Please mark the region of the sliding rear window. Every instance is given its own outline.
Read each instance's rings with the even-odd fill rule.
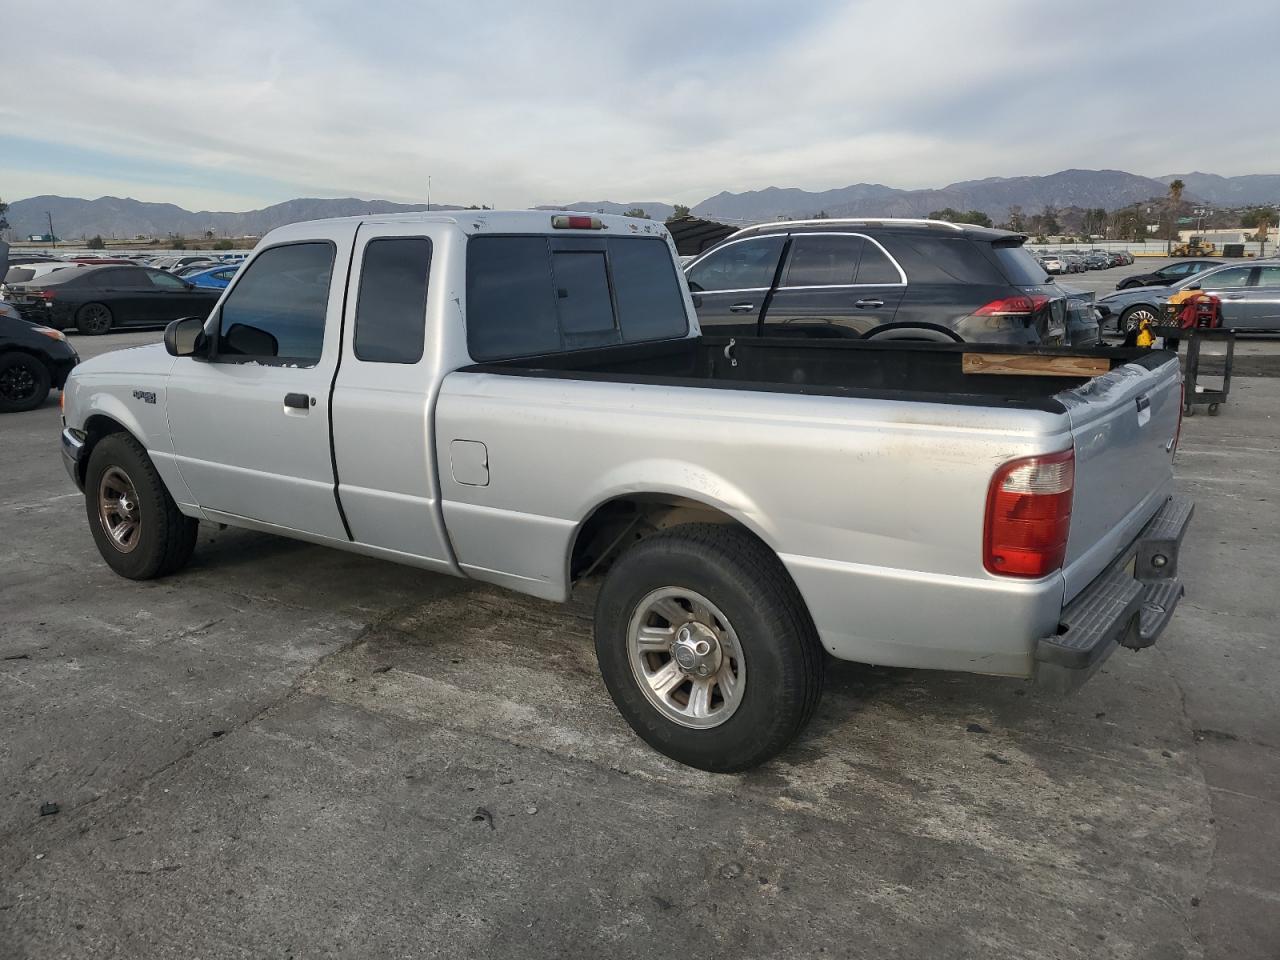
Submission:
[[[662,239],[650,237],[561,237],[539,236],[479,236],[469,240],[467,259],[467,329],[469,353],[475,360],[494,360],[567,351],[620,343],[679,338],[689,331],[684,299],[669,247]]]

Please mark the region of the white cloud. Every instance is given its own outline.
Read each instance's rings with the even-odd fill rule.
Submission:
[[[1187,160],[1184,125],[1172,114],[1160,67],[1201,35],[1195,6],[1088,3],[1037,6],[1007,0],[987,3],[746,4],[470,3],[460,5],[208,4],[175,2],[143,8],[70,2],[56,32],[37,43],[7,44],[9,76],[40,77],[0,108],[0,130],[122,157],[143,167],[163,163],[207,172],[203,184],[149,184],[146,175],[106,177],[91,166],[74,174],[10,168],[3,190],[127,192],[194,206],[272,201],[303,193],[422,200],[430,174],[436,200],[514,205],[587,198],[699,200],[713,192],[781,185],[820,189],[865,180],[905,187],[935,186],[972,177],[1048,172],[1070,166],[1109,166],[1155,175],[1194,165],[1225,173],[1270,172],[1278,137],[1260,122],[1270,104],[1249,80],[1280,20],[1271,6],[1238,7],[1232,36],[1241,82],[1230,97],[1194,84],[1177,95],[1180,106],[1213,110],[1213,147]]]

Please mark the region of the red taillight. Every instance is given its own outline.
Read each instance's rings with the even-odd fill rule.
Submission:
[[[55,297],[56,291],[52,289],[46,289],[35,292],[35,296],[46,302],[52,301]]]
[[[557,215],[552,217],[552,227],[558,229],[603,229],[603,223],[598,217],[582,215]]]
[[[1038,578],[1059,569],[1064,562],[1070,525],[1074,479],[1074,453],[1072,449],[1057,453],[1013,460],[1000,467],[993,478],[988,495],[984,537],[984,566],[989,572],[999,575]]]
[[[992,301],[979,308],[974,312],[974,316],[1029,316],[1041,309],[1049,303],[1050,297],[1043,295],[1016,295]]]

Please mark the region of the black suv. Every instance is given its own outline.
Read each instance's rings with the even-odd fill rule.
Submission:
[[[1067,297],[1023,245],[1027,237],[1013,232],[927,220],[862,219],[823,220],[762,224],[739,231],[693,261],[684,269],[702,327],[711,334],[780,336],[784,335],[1029,344],[1069,342]]]

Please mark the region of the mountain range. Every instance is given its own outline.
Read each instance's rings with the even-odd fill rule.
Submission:
[[[1196,172],[1151,178],[1116,170],[1071,170],[1048,175],[959,181],[937,189],[904,190],[880,184],[862,183],[825,191],[773,187],[738,193],[723,191],[691,207],[694,215],[733,222],[812,216],[824,210],[830,216],[921,217],[947,206],[960,211],[980,210],[999,222],[1006,217],[1011,206],[1020,206],[1024,214],[1035,214],[1047,206],[1115,209],[1165,196],[1170,182],[1179,178],[1185,183],[1185,201],[1232,207],[1280,203],[1280,175],[1223,176]],[[14,237],[47,233],[50,214],[57,234],[68,239],[98,235],[121,238],[178,236],[197,237],[211,231],[218,236],[259,236],[276,227],[292,222],[327,217],[424,211],[428,205],[351,198],[331,199],[301,198],[246,212],[191,212],[175,205],[109,197],[92,200],[42,195],[12,202],[7,217]],[[655,219],[666,219],[674,208],[667,202],[576,201],[537,209],[571,209],[619,213],[638,206]],[[457,205],[433,204],[431,210],[463,210]]]

